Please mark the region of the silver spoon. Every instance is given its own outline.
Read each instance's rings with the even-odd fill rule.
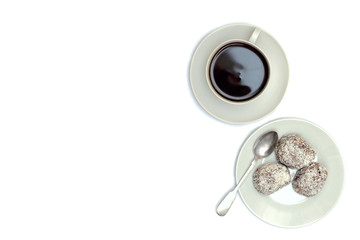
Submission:
[[[225,216],[229,210],[232,204],[236,197],[236,195],[240,187],[244,180],[256,164],[258,160],[264,158],[268,156],[273,152],[275,147],[278,140],[278,135],[275,131],[271,131],[259,137],[255,142],[253,147],[254,157],[254,158],[251,164],[247,170],[238,183],[236,187],[225,196],[218,206],[216,211],[219,216]]]

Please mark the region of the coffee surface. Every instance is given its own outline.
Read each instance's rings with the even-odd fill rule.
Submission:
[[[226,45],[219,50],[214,56],[210,64],[209,74],[211,83],[217,93],[218,93],[225,98],[232,101],[245,101],[255,97],[257,95],[264,89],[268,80],[269,72],[269,68],[265,57],[255,48],[247,44],[234,42]]]

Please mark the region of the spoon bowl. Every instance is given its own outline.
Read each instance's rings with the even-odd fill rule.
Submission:
[[[253,149],[253,150],[255,157],[262,158],[268,157],[274,150],[276,146],[276,144],[278,140],[278,135],[276,132],[272,131],[271,131],[259,137],[254,144]]]

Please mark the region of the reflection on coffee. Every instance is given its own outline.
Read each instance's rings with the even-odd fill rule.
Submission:
[[[255,97],[257,95],[263,90],[268,80],[269,72],[269,68],[265,57],[255,48],[247,44],[236,42],[225,45],[220,49],[219,49],[211,61],[209,71],[210,81],[214,89],[223,97],[232,101],[245,101]]]

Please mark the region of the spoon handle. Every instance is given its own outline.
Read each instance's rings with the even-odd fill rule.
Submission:
[[[225,216],[229,210],[236,197],[237,191],[236,189],[235,189],[226,194],[226,195],[222,200],[218,206],[216,211],[219,216]]]
[[[223,199],[218,206],[216,211],[219,216],[225,216],[229,210],[233,203],[236,197],[236,195],[240,187],[244,180],[250,172],[254,167],[255,166],[258,159],[255,157],[252,162],[251,164],[234,189],[228,193],[226,195]]]

